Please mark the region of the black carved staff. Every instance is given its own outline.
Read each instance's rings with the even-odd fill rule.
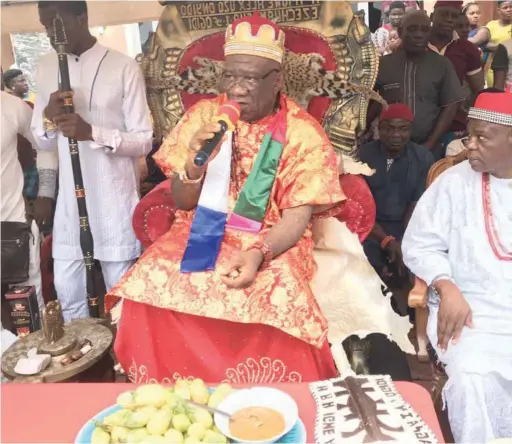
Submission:
[[[403,427],[392,427],[385,424],[380,417],[388,414],[385,403],[382,399],[374,400],[366,393],[374,391],[372,388],[364,388],[363,384],[369,380],[362,378],[347,377],[343,380],[334,382],[332,387],[340,389],[335,396],[350,394],[346,405],[342,405],[338,404],[338,410],[348,406],[350,413],[345,416],[345,420],[350,420],[358,418],[360,422],[357,428],[351,432],[342,432],[342,438],[352,438],[364,431],[363,439],[363,443],[395,441],[393,437],[385,433],[384,430],[394,432],[404,432]]]
[[[90,316],[96,318],[100,317],[98,301],[93,274],[94,266],[94,248],[93,239],[89,223],[84,187],[77,140],[68,137],[69,148],[75,187],[75,191],[78,207],[80,231],[80,243],[84,259],[86,270],[86,290]],[[54,43],[58,55],[60,78],[60,91],[71,91],[69,72],[66,47],[67,45],[67,38],[63,20],[58,14],[53,21],[54,29]],[[72,98],[68,98],[64,100],[64,107],[66,113],[74,113],[74,107]]]

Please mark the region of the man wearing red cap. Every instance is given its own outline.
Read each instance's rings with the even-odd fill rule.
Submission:
[[[432,16],[432,29],[429,46],[430,50],[445,56],[451,61],[454,67],[461,85],[466,82],[472,94],[475,94],[480,91],[485,87],[484,75],[481,63],[480,52],[475,45],[467,40],[459,37],[455,30],[457,22],[462,14],[461,10],[463,2],[461,1],[440,0],[436,2]],[[467,115],[463,108],[459,108],[449,132],[444,136],[442,141],[444,148],[453,140],[460,137],[465,134],[467,123]]]
[[[405,234],[402,246],[406,265],[430,286],[428,335],[449,377],[444,392],[452,431],[456,442],[481,443],[497,438],[511,438],[512,432],[512,94],[487,90],[477,97],[474,107],[469,112],[468,160],[444,172],[427,190],[418,203]]]
[[[376,222],[370,236],[364,243],[365,251],[370,262],[380,275],[384,276],[393,270],[403,278],[406,274],[403,262],[400,243],[407,223],[417,202],[425,190],[427,173],[434,162],[434,158],[428,149],[416,144],[410,140],[414,118],[409,107],[403,104],[392,104],[381,113],[379,120],[379,139],[362,147],[359,152],[359,159],[370,166],[376,172],[371,176],[365,176],[376,203],[377,211]]]
[[[409,273],[403,263],[401,248],[401,241],[408,221],[417,202],[425,190],[427,173],[434,162],[433,154],[426,148],[411,141],[412,126],[414,120],[411,109],[405,104],[392,104],[381,113],[379,120],[379,139],[361,147],[359,151],[359,159],[375,171],[372,176],[364,176],[370,188],[376,204],[376,220],[370,235],[363,244],[365,253],[370,263],[382,279],[395,294],[406,294],[410,289]],[[396,359],[382,359],[392,367],[384,369],[379,362],[379,373],[391,373],[395,379],[406,380],[409,373],[405,355],[396,353],[397,346],[392,347],[396,351],[390,350],[388,345],[387,355],[396,354]],[[422,349],[420,343],[420,352],[427,351]]]
[[[313,212],[324,206],[333,206],[344,199],[339,183],[336,155],[323,129],[309,114],[282,94],[285,33],[271,21],[256,15],[235,21],[226,31],[224,72],[221,84],[222,95],[215,99],[201,101],[191,108],[172,131],[154,158],[163,172],[173,178],[172,189],[173,199],[179,210],[170,231],[157,240],[107,296],[107,301],[121,297],[123,301],[115,350],[122,366],[133,381],[172,381],[181,377],[199,377],[208,382],[260,382],[310,381],[334,377],[336,372],[327,340],[327,323],[310,288],[315,268],[310,220]],[[220,131],[220,125],[211,121],[226,105],[235,110],[240,105],[240,120],[234,124],[206,166],[199,166],[193,161],[204,143]]]

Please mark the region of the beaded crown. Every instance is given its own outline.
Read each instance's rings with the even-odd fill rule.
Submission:
[[[251,55],[267,58],[281,63],[284,55],[285,49],[284,45],[285,41],[285,34],[276,24],[256,13],[254,15],[236,20],[232,25],[228,26],[225,37],[224,54],[225,56],[238,54]]]

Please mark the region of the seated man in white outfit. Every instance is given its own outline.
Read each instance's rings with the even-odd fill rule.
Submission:
[[[428,335],[446,369],[449,378],[443,393],[447,406],[451,428],[456,442],[483,443],[495,438],[510,438],[512,434],[512,94],[485,90],[478,97],[474,106],[469,112],[468,160],[447,170],[429,187],[418,203],[404,237],[402,247],[406,264],[414,274],[426,281],[430,287]]]

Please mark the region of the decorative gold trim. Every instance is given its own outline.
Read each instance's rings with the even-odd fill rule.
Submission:
[[[230,368],[226,370],[226,378],[223,382],[235,384],[242,384],[246,383],[255,384],[280,383],[287,382],[302,382],[302,375],[294,371],[289,371],[283,360],[272,360],[267,357],[263,357],[258,361],[253,358],[249,358],[244,362],[239,363],[236,367]]]
[[[282,383],[289,382],[298,383],[302,382],[303,378],[301,374],[294,371],[290,371],[283,361],[279,360],[273,360],[267,357],[263,357],[258,360],[249,357],[245,362],[241,362],[235,367],[227,369],[225,373],[226,377],[222,382],[233,384],[259,384]],[[177,372],[173,373],[172,377],[166,377],[160,380],[149,377],[147,365],[137,365],[136,361],[132,358],[132,363],[126,375],[131,382],[140,384],[151,383],[155,383],[172,384],[181,379],[194,380],[194,376],[184,376]]]
[[[251,23],[241,21],[234,30],[232,25],[227,27],[226,32],[225,44],[224,49],[225,55],[238,54],[256,55],[274,60],[281,63],[283,58],[284,53],[285,33],[280,29],[277,36],[274,27],[267,25],[261,25],[258,30],[257,34],[253,35]]]

